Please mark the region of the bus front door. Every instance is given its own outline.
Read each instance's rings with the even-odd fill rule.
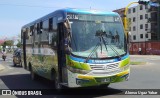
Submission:
[[[59,76],[58,74],[59,78],[59,82],[63,84],[66,84],[68,81],[67,74],[67,70],[65,64],[66,66],[66,55],[64,49],[64,32],[65,34],[64,24],[62,23],[58,23],[58,50],[57,48],[58,56],[58,72]]]

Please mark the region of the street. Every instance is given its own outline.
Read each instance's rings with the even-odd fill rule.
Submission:
[[[147,63],[144,65],[131,65],[131,72],[130,76],[129,81],[124,82],[116,83],[111,84],[108,89],[101,89],[109,92],[105,94],[100,94],[96,95],[93,89],[90,90],[93,91],[93,95],[82,96],[60,95],[52,95],[47,97],[55,98],[59,97],[64,98],[76,98],[74,97],[83,98],[107,98],[132,98],[151,98],[151,97],[155,98],[159,98],[160,96],[160,95],[143,95],[145,96],[139,95],[119,95],[117,94],[121,93],[121,89],[159,89],[160,87],[159,82],[160,84],[160,77],[159,79],[160,69],[159,63],[160,59],[160,56],[150,56],[144,55],[146,56],[140,55],[133,55],[129,57],[131,57],[131,61],[142,61]],[[4,69],[2,70],[0,70],[0,89],[52,89],[49,84],[47,80],[41,78],[37,81],[32,81],[30,77],[30,73],[21,67],[13,67],[12,59],[12,55],[8,55],[6,61],[3,61],[0,57],[0,65],[4,67]],[[13,96],[10,98],[18,98],[22,96],[20,96]],[[9,98],[6,96],[0,96],[2,98]],[[101,92],[101,90],[98,91]],[[40,98],[43,96],[39,97]],[[1,54],[0,56],[1,58]]]

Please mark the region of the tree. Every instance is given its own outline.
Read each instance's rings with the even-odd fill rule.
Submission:
[[[16,46],[19,47],[21,47],[21,41],[19,39],[18,42]]]
[[[17,47],[21,47],[21,42],[20,38],[21,40],[21,35],[18,35],[18,40],[17,38],[18,43],[16,45]]]
[[[12,40],[7,40],[2,44],[3,48],[6,48],[7,45],[10,49],[12,45],[13,47],[14,41]]]
[[[6,48],[7,44],[6,46],[6,41],[2,44],[3,48]]]

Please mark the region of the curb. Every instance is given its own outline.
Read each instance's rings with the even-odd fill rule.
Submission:
[[[4,68],[0,63],[0,71],[4,70],[5,66]]]

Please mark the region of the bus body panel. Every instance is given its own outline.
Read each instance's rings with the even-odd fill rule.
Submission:
[[[62,46],[58,47],[59,44],[60,46],[60,42],[58,34],[58,26],[55,30],[51,31],[48,31],[49,28],[43,28],[43,32],[39,34],[36,30],[37,28],[37,24],[40,24],[40,22],[43,22],[43,26],[45,27],[46,24],[48,24],[51,18],[56,17],[56,27],[60,23],[66,22],[65,21],[67,17],[67,13],[84,14],[111,16],[119,16],[118,14],[113,12],[94,11],[84,10],[70,9],[66,9],[62,10],[59,10],[49,14],[26,25],[21,28],[25,28],[30,30],[25,34],[27,37],[22,36],[22,40],[26,38],[26,47],[22,47],[26,49],[26,58],[24,54],[23,53],[23,58],[22,62],[23,62],[25,66],[25,61],[26,63],[27,68],[29,71],[32,66],[32,70],[37,74],[48,79],[53,79],[52,76],[53,69],[58,76],[60,73],[58,69],[60,65],[61,66],[62,66],[60,62],[64,62],[58,60],[58,51],[61,47]],[[127,50],[127,53],[120,57],[116,57],[108,59],[101,59],[97,60],[93,59],[89,59],[87,63],[85,62],[86,58],[77,57],[77,56],[65,54],[66,58],[66,63],[65,61],[64,67],[61,67],[62,71],[60,77],[62,77],[61,83],[67,83],[68,88],[69,87],[81,87],[98,85],[102,84],[106,84],[124,81],[128,79],[130,71],[129,64],[130,60],[129,55]],[[107,73],[106,74],[107,69],[106,67],[111,65],[115,65],[116,66],[116,70],[111,71]],[[31,26],[35,26],[36,23],[36,27],[34,32],[33,33],[30,29]],[[101,67],[102,70],[97,70],[93,68],[98,66],[102,66]],[[55,23],[53,22],[52,26]],[[53,45],[58,44],[55,46]],[[21,34],[24,35],[23,33]],[[55,36],[54,38],[52,37]]]
[[[68,60],[66,64],[68,64],[65,66],[71,66],[75,68],[77,68],[77,70],[74,70],[76,72],[72,72],[74,71],[72,69],[68,68],[69,69],[71,70],[69,70],[68,71],[68,86],[71,87],[78,87],[93,86],[97,85],[106,84],[112,83],[125,81],[128,80],[129,76],[130,70],[129,66],[130,60],[128,55],[127,55],[125,56],[124,56],[122,60],[117,62],[114,62],[114,60],[112,60],[113,62],[99,64],[99,65],[103,65],[102,70],[98,71],[97,70],[93,70],[89,73],[85,74],[79,74],[78,71],[79,73],[78,69],[83,68],[81,69],[84,70],[90,70],[92,69],[89,63],[88,64],[81,62],[77,61],[77,62],[73,60],[68,58]],[[105,67],[116,64],[118,63],[118,67],[117,65],[118,70],[115,70],[108,72],[105,71],[108,70],[103,67]],[[93,63],[90,64],[93,65]]]

